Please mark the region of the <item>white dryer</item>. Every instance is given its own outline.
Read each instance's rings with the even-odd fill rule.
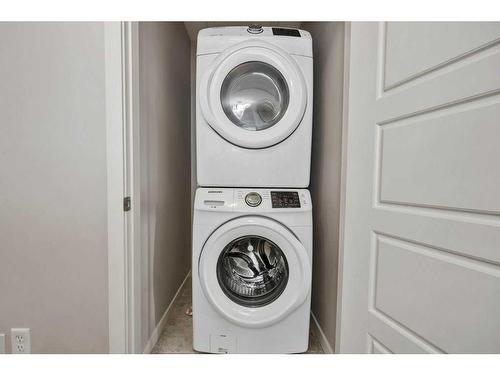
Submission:
[[[192,268],[194,349],[201,352],[224,353],[292,353],[305,352],[308,346],[311,290],[312,233],[312,206],[309,191],[302,189],[229,189],[199,188],[196,193],[194,214]]]
[[[309,185],[312,128],[313,79],[312,39],[308,31],[270,27],[222,27],[200,30],[197,41],[196,141],[197,163],[197,183],[201,186],[305,187]]]

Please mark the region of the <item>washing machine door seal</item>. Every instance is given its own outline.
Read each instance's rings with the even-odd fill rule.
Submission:
[[[218,134],[232,144],[245,148],[257,149],[270,147],[281,142],[290,136],[299,125],[304,115],[307,103],[307,89],[304,77],[296,61],[287,52],[276,46],[259,40],[250,40],[234,46],[222,52],[214,61],[200,80],[198,95],[200,107],[206,121]]]
[[[252,328],[266,327],[274,324],[283,319],[297,308],[303,304],[310,291],[311,281],[311,270],[310,257],[302,244],[291,231],[281,224],[271,219],[258,216],[246,216],[229,221],[214,231],[205,243],[200,256],[198,265],[199,279],[204,295],[216,311],[222,316],[236,325]],[[221,257],[231,244],[249,237],[262,239],[275,246],[280,256],[273,257],[277,265],[282,255],[285,264],[287,273],[284,288],[276,295],[260,306],[242,303],[238,298],[232,298],[228,293],[227,288],[222,285],[220,275]]]

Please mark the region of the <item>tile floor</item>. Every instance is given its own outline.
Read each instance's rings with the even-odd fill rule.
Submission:
[[[191,278],[189,278],[184,285],[181,291],[174,302],[165,327],[158,341],[151,352],[155,354],[174,353],[178,354],[182,353],[191,354],[196,353],[192,347],[192,317],[185,314],[186,310],[191,306]],[[306,354],[324,354],[319,341],[312,331],[310,332],[309,341],[309,349]]]

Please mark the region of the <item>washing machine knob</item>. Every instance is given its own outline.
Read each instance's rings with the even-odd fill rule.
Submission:
[[[255,24],[250,24],[248,28],[247,29],[248,32],[252,34],[259,34],[263,32],[263,29],[261,25]]]
[[[262,201],[262,199],[261,195],[256,192],[249,192],[245,197],[245,201],[248,206],[252,207],[256,207],[260,205]]]

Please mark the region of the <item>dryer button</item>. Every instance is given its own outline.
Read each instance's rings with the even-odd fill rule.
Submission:
[[[253,34],[259,34],[263,32],[263,29],[261,25],[256,24],[252,24],[247,28],[247,32]]]
[[[260,205],[262,201],[262,199],[261,195],[255,192],[249,192],[245,197],[245,201],[248,206],[252,207],[256,207]]]

